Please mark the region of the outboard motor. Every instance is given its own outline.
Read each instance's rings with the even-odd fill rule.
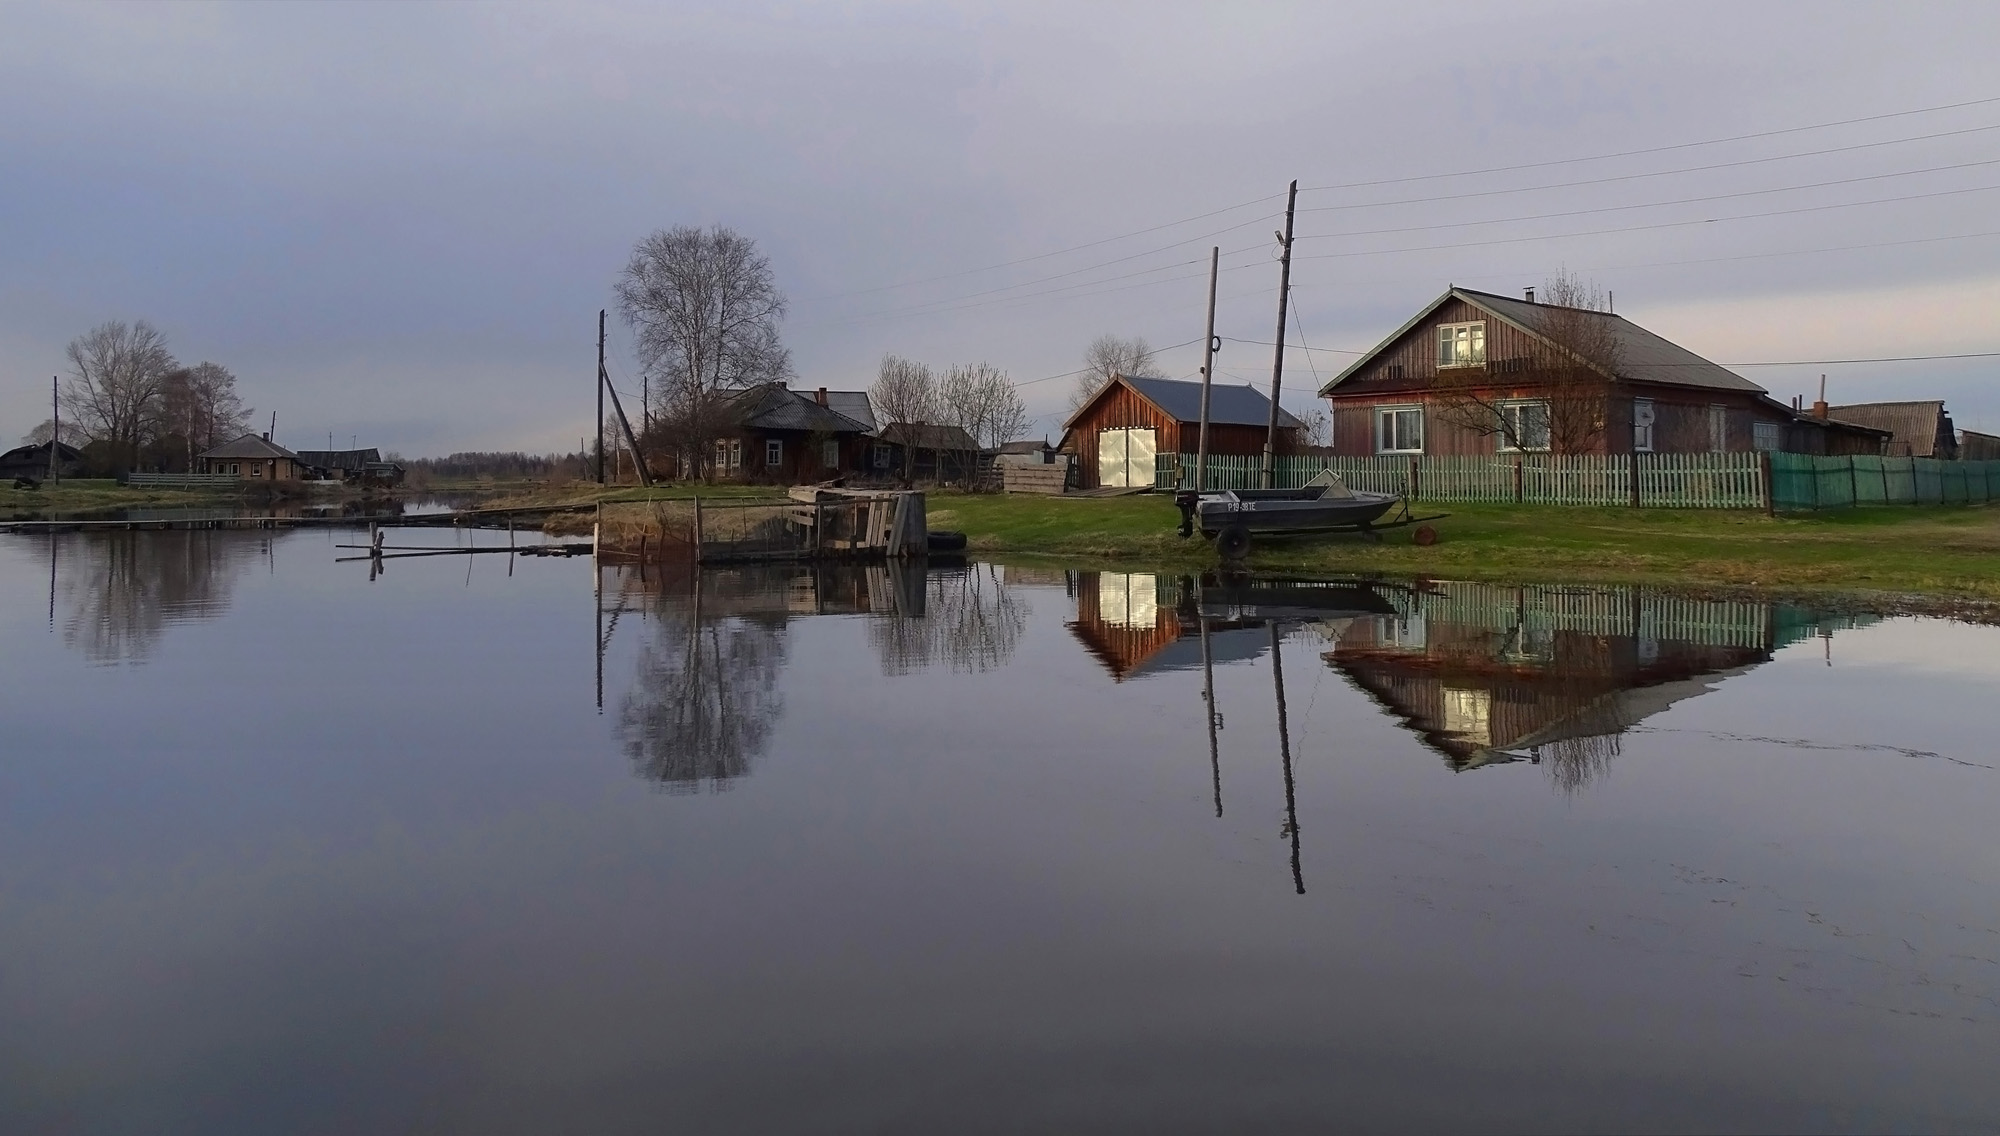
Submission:
[[[1177,534],[1184,539],[1189,538],[1195,530],[1197,493],[1192,490],[1181,490],[1175,493],[1174,502],[1181,513],[1182,519]]]

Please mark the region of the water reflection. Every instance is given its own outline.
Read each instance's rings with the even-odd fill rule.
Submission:
[[[866,616],[867,639],[885,676],[939,667],[962,673],[981,673],[1004,666],[1027,631],[1030,610],[1026,596],[994,565],[752,565],[702,570],[683,564],[601,568],[598,610],[599,703],[602,707],[602,668],[621,619],[637,615],[644,624],[634,683],[617,708],[617,734],[638,775],[675,793],[728,790],[764,753],[785,710],[779,679],[788,659],[790,627],[795,619],[826,616]]]
[[[1605,771],[1619,752],[1621,734],[1680,701],[1708,692],[1723,680],[1768,661],[1776,650],[1806,638],[1873,621],[1870,617],[1827,617],[1790,604],[1691,598],[1640,587],[1588,588],[1441,582],[1387,592],[1395,611],[1352,621],[1340,630],[1325,660],[1399,718],[1456,772],[1524,760],[1545,766],[1553,782],[1567,793],[1580,790]]]
[[[227,610],[235,583],[250,566],[273,555],[271,534],[245,531],[203,530],[151,532],[86,532],[43,536],[49,556],[49,619],[52,630],[59,625],[64,643],[94,664],[142,663],[154,652],[168,629],[177,624],[215,618]]]

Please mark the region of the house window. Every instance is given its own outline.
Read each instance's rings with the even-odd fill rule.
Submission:
[[[1520,401],[1499,404],[1498,411],[1506,426],[1499,439],[1499,450],[1544,451],[1550,449],[1550,426],[1549,403],[1541,401]]]
[[[1655,412],[1653,401],[1649,399],[1635,399],[1633,403],[1633,448],[1635,452],[1652,452],[1655,447],[1654,434]]]
[[[823,445],[823,466],[828,469],[838,469],[840,465],[840,443],[836,440],[826,440]]]
[[[765,447],[765,465],[769,468],[776,468],[782,465],[783,457],[783,442],[779,439],[767,439]]]
[[[1484,321],[1438,325],[1438,367],[1443,368],[1482,365],[1486,358],[1484,328]]]
[[[1725,452],[1727,448],[1727,407],[1720,405],[1709,406],[1710,448],[1712,452]]]
[[[229,472],[233,475],[240,475],[241,470],[240,463],[230,463]]]
[[[1375,413],[1376,431],[1376,452],[1381,453],[1422,453],[1424,446],[1422,408],[1417,406],[1377,408]]]
[[[1782,426],[1776,422],[1755,422],[1753,428],[1753,446],[1755,450],[1775,452],[1782,448]]]
[[[714,466],[719,469],[726,469],[728,464],[728,445],[726,441],[719,439],[715,443]]]
[[[892,457],[891,448],[888,444],[875,444],[873,448],[872,460],[873,468],[880,470],[890,469]]]
[[[728,462],[728,468],[733,469],[740,468],[742,463],[742,443],[740,439],[733,439],[729,441]]]

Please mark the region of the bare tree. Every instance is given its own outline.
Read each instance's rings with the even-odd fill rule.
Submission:
[[[229,370],[217,364],[205,361],[191,368],[179,368],[169,373],[163,385],[160,424],[160,435],[179,439],[185,447],[188,458],[248,431],[253,409],[244,405],[236,390],[236,378]]]
[[[758,252],[754,241],[724,227],[681,226],[655,232],[637,243],[616,287],[621,314],[634,333],[640,365],[648,378],[648,401],[643,418],[656,423],[663,441],[702,469],[712,461],[713,443],[728,429],[728,407],[737,390],[760,383],[787,380],[792,373],[789,353],[780,343],[777,326],[786,311],[786,300],[776,286],[768,259]]]
[[[1322,407],[1314,407],[1300,416],[1301,428],[1299,432],[1301,441],[1308,445],[1319,447],[1329,446],[1331,439],[1331,419],[1326,409]]]
[[[22,445],[39,446],[48,442],[56,427],[53,419],[45,419],[22,437]],[[79,449],[90,441],[89,436],[73,423],[65,419],[61,424],[61,443]]]
[[[61,394],[62,407],[82,431],[93,440],[110,445],[114,461],[130,463],[156,430],[167,376],[176,368],[163,334],[143,320],[128,325],[122,321],[108,321],[71,341],[66,349],[72,372]]]
[[[883,427],[902,426],[905,443],[914,443],[917,426],[938,420],[938,383],[929,366],[893,355],[885,355],[869,392],[871,406],[881,418]],[[914,444],[904,444],[903,480],[910,480]]]
[[[950,367],[938,384],[938,399],[942,424],[959,427],[976,448],[994,448],[1025,431],[1030,420],[1019,394],[1005,372],[986,362]],[[964,455],[968,485],[975,479],[979,455],[977,449]]]
[[[1439,368],[1431,390],[1433,404],[1443,420],[1477,435],[1493,437],[1506,448],[1571,453],[1592,451],[1603,437],[1612,388],[1620,376],[1622,359],[1616,321],[1601,290],[1565,272],[1547,281],[1534,311],[1528,355],[1517,359],[1488,359],[1482,367]]]
[[[1152,367],[1154,353],[1145,340],[1139,337],[1123,338],[1105,333],[1092,341],[1082,356],[1085,370],[1077,379],[1069,399],[1069,409],[1073,414],[1117,375],[1135,376],[1148,374]]]

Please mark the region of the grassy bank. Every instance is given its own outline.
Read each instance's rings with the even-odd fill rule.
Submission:
[[[1441,539],[1431,547],[1416,546],[1408,529],[1391,531],[1379,545],[1354,536],[1260,539],[1249,564],[1256,570],[1449,576],[1464,579],[1602,582],[1656,582],[1695,587],[1749,587],[1796,592],[1879,591],[2000,602],[2000,507],[1884,507],[1773,519],[1754,512],[1458,504],[1420,509],[1451,514],[1433,524]],[[1214,565],[1213,547],[1198,538],[1184,542],[1173,533],[1179,515],[1163,494],[1106,499],[935,494],[930,499],[931,526],[965,531],[975,553],[1132,561],[1165,568]]]
[[[0,487],[0,515],[15,516],[44,512],[76,513],[145,505],[204,504],[232,500],[238,495],[237,487],[163,488],[138,488],[125,486],[112,479],[68,479],[58,483],[45,483],[33,491],[12,488],[12,482]]]

